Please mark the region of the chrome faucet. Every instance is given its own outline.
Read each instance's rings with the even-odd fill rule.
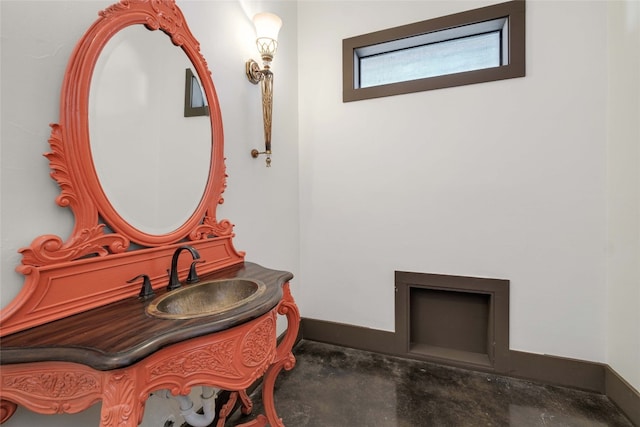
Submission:
[[[188,250],[191,254],[194,260],[200,259],[200,255],[196,249],[188,245],[182,245],[176,249],[172,257],[171,268],[169,272],[169,284],[166,290],[172,290],[180,287],[181,285],[178,278],[178,273],[177,268],[178,258],[180,254],[183,250]]]

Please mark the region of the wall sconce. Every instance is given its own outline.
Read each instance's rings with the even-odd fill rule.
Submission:
[[[270,13],[261,13],[254,16],[253,21],[256,31],[256,44],[263,62],[263,69],[260,68],[256,61],[251,59],[246,62],[246,74],[250,82],[254,84],[261,83],[265,147],[265,151],[261,152],[255,148],[251,152],[251,157],[256,158],[261,154],[266,154],[266,166],[271,167],[271,133],[272,117],[273,95],[273,74],[270,69],[272,60],[277,48],[277,39],[278,33],[282,25],[282,21],[277,15]]]

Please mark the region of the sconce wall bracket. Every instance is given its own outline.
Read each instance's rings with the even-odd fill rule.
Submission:
[[[263,73],[258,64],[255,60],[251,59],[246,62],[246,73],[247,77],[252,84],[257,84],[261,81],[263,77]]]

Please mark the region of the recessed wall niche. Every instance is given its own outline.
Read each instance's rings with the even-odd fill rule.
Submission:
[[[426,360],[451,362],[464,366],[487,369],[498,369],[507,365],[509,354],[509,280],[395,271],[396,297],[396,332],[408,355],[412,357]]]

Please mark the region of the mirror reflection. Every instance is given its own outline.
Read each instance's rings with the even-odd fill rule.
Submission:
[[[203,196],[208,179],[212,149],[211,122],[208,116],[184,117],[185,87],[185,69],[195,69],[182,49],[173,45],[168,36],[160,31],[151,31],[139,24],[122,29],[112,37],[101,52],[93,73],[89,97],[89,132],[91,152],[96,173],[105,195],[117,213],[133,227],[148,234],[161,235],[176,230],[194,213]]]

